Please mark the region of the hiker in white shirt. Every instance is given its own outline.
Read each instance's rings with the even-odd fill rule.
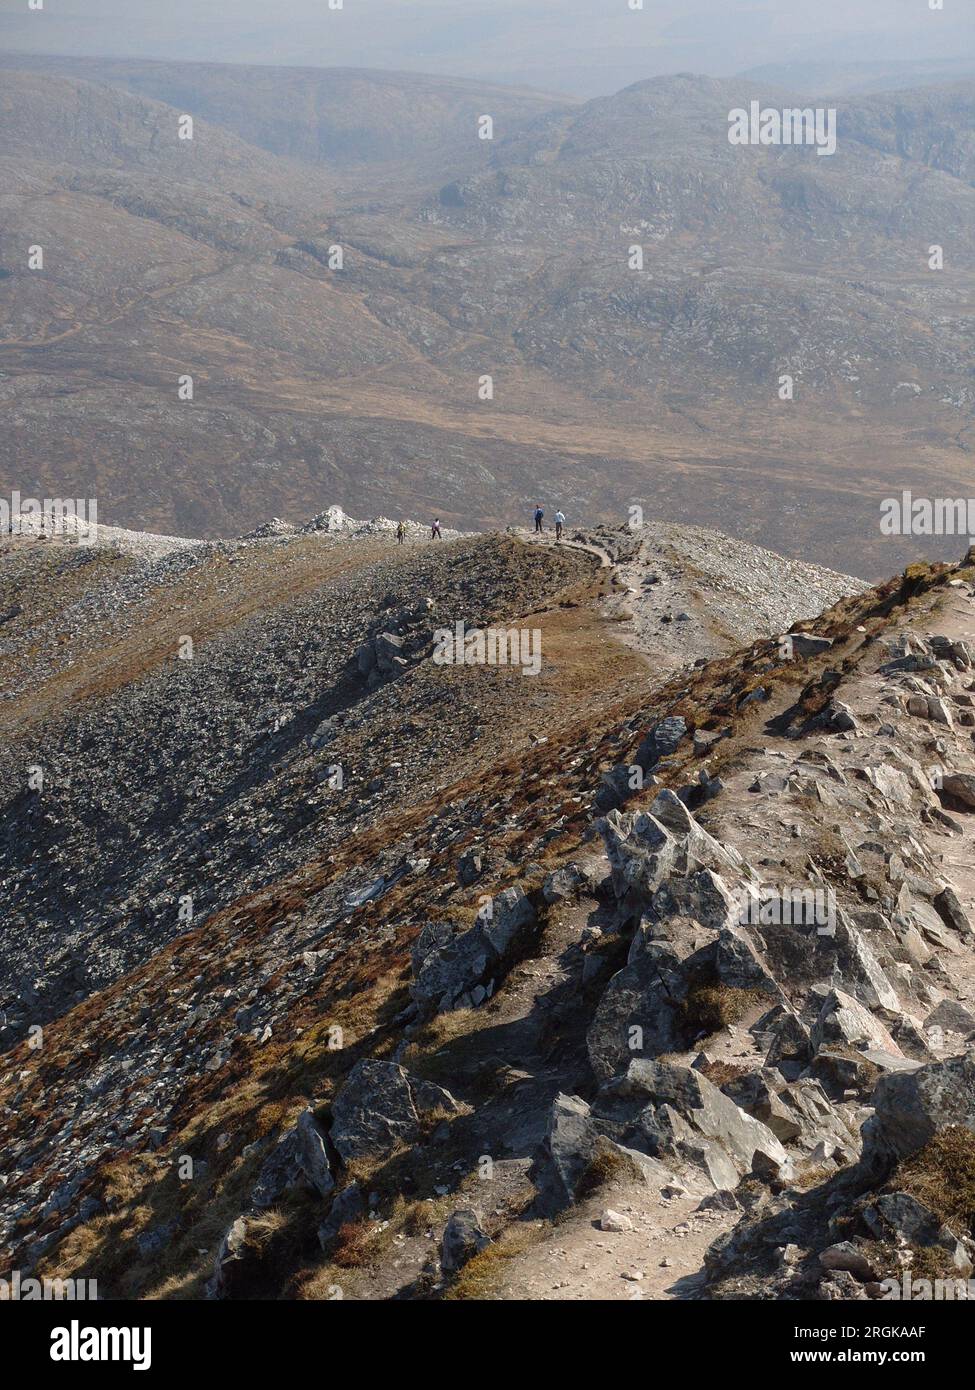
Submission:
[[[559,509],[555,514],[554,518],[556,530],[556,541],[560,540],[565,522],[565,516]]]

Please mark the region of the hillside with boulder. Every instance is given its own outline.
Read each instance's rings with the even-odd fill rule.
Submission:
[[[240,1299],[872,1299],[898,1279],[970,1276],[975,1205],[975,560],[916,566],[876,588],[719,537],[672,527],[571,532],[561,547],[518,532],[396,544],[388,522],[354,523],[333,510],[305,526],[270,525],[241,540],[192,544],[117,534],[100,547],[22,535],[0,541],[0,580],[20,595],[5,619],[0,874],[5,898],[0,1128],[5,1157],[0,1239],[8,1265],[55,1277],[97,1277],[105,1297]],[[435,630],[457,623],[538,630],[540,673],[433,660]],[[747,600],[778,567],[779,589],[766,611]]]

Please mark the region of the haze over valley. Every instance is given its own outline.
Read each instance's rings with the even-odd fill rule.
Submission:
[[[728,142],[728,113],[753,101],[786,109],[796,95],[748,80],[682,75],[651,79],[592,101],[409,73],[6,56],[1,72],[2,201],[2,486],[41,496],[98,496],[105,522],[193,536],[236,535],[276,514],[296,522],[334,502],[354,513],[435,514],[467,530],[522,521],[542,491],[576,520],[623,522],[634,503],[651,515],[710,525],[869,578],[920,554],[918,537],[882,537],[880,503],[905,489],[935,498],[964,495],[972,460],[975,101],[970,82],[837,99],[837,153],[822,159],[814,147],[741,147]],[[920,552],[953,555],[954,539],[932,537]],[[42,247],[44,268],[28,268],[29,247]],[[193,118],[193,139],[178,138],[183,115]],[[943,269],[930,269],[932,245],[942,246]]]

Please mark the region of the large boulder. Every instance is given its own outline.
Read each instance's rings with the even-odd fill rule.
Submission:
[[[421,1017],[428,1017],[437,1012],[478,1004],[491,995],[498,981],[507,972],[527,942],[529,931],[536,921],[536,913],[530,901],[521,889],[512,887],[505,890],[492,899],[473,926],[465,931],[447,922],[427,923],[412,949],[413,982],[411,986],[411,996]]]
[[[357,1160],[380,1160],[390,1155],[401,1145],[411,1145],[421,1140],[438,1115],[460,1113],[461,1107],[449,1092],[436,1085],[417,1078],[395,1063],[365,1058],[356,1063],[335,1099],[332,1109],[333,1117],[329,1138],[342,1160],[347,1163]]]
[[[790,1114],[799,1124],[799,1132],[794,1141],[796,1146],[810,1153],[818,1149],[843,1163],[851,1162],[859,1157],[861,1146],[858,1113],[853,1105],[836,1104],[831,1102],[820,1084],[813,1077],[805,1077],[783,1088],[777,1096],[781,1104],[788,1106]]]
[[[617,1143],[604,1132],[605,1128],[595,1117],[587,1103],[579,1097],[558,1094],[552,1103],[546,1134],[532,1163],[531,1176],[538,1194],[538,1209],[548,1214],[554,1214],[575,1202],[580,1195],[580,1184],[585,1176],[608,1161],[610,1173],[615,1169],[660,1191],[673,1189],[690,1190],[702,1195],[705,1188],[696,1177],[683,1170],[675,1175],[674,1167],[647,1155],[645,1151],[627,1148]]]
[[[709,867],[681,876],[673,875],[663,882],[651,898],[652,912],[661,917],[678,914],[692,918],[706,927],[719,931],[734,923],[739,915],[737,900],[722,877]]]
[[[707,868],[726,874],[740,869],[742,864],[741,856],[732,847],[724,846],[704,829],[690,812],[683,798],[668,787],[658,793],[650,807],[650,814],[679,840],[679,848],[675,864],[676,871],[683,875]]]
[[[909,1071],[891,1072],[881,1077],[873,1095],[874,1113],[864,1127],[864,1161],[880,1169],[923,1148],[938,1130],[957,1124],[975,1131],[975,1050],[963,1054]]]
[[[406,664],[402,654],[405,645],[403,637],[393,633],[383,632],[374,639],[374,648],[376,665],[381,673],[385,675],[392,674]]]
[[[677,840],[657,819],[645,813],[625,814],[613,811],[597,823],[603,837],[611,868],[613,890],[618,902],[633,909],[638,915],[649,902],[652,895],[674,869],[678,846]]]
[[[646,771],[650,770],[663,758],[672,755],[688,732],[687,722],[680,716],[669,716],[654,724],[642,741],[636,755],[636,763]]]
[[[686,836],[691,833],[696,823],[686,805],[671,788],[663,788],[658,793],[650,807],[650,814],[669,831],[678,836]]]
[[[644,789],[634,785],[634,779],[630,764],[618,764],[603,774],[594,802],[595,809],[602,812],[619,808],[639,790]]]
[[[832,639],[814,634],[801,632],[790,632],[785,640],[791,644],[792,653],[797,657],[804,658],[818,655],[832,648]]]
[[[542,894],[545,903],[549,905],[574,898],[587,886],[584,874],[576,864],[570,863],[548,874],[543,883]]]
[[[765,1061],[767,1066],[776,1067],[787,1077],[797,1076],[811,1060],[814,1051],[809,1032],[798,1016],[791,1010],[785,1010],[772,1020],[768,1028],[769,1046]]]
[[[321,1247],[327,1249],[338,1235],[343,1225],[353,1223],[363,1219],[367,1210],[365,1197],[358,1182],[353,1182],[336,1194],[327,1217],[318,1227],[318,1236]]]
[[[491,973],[496,957],[485,936],[480,922],[465,932],[447,922],[433,922],[424,926],[412,949],[413,980],[409,991],[421,1017],[428,1017],[435,1013],[471,1004],[471,992],[480,985],[487,996],[491,991]]]
[[[823,1047],[847,1045],[861,1051],[875,1049],[897,1056],[904,1055],[888,1031],[867,1009],[851,996],[840,990],[833,989],[827,996],[811,1031],[810,1040],[814,1053]]]
[[[252,1204],[260,1210],[273,1206],[287,1191],[302,1188],[310,1189],[322,1197],[328,1196],[335,1186],[328,1141],[316,1121],[312,1109],[306,1109],[299,1117],[294,1127],[281,1138],[263,1164],[251,1195]]]
[[[607,1084],[600,1093],[593,1111],[607,1133],[618,1142],[660,1158],[670,1157],[699,1166],[717,1189],[732,1188],[757,1165],[788,1176],[791,1170],[785,1149],[768,1127],[743,1111],[698,1071],[682,1064],[634,1059],[624,1075]]]
[[[835,937],[839,964],[844,976],[850,983],[851,991],[866,1007],[887,1013],[893,1018],[899,1016],[901,1009],[897,994],[863,935],[850,923],[843,911],[838,910]]]
[[[843,1163],[853,1161],[860,1153],[858,1121],[853,1105],[832,1103],[820,1084],[812,1077],[804,1077],[784,1086],[778,1069],[767,1067],[758,1072],[751,1072],[725,1083],[721,1089],[745,1111],[766,1125],[781,1142],[792,1144],[808,1153],[818,1149],[825,1157],[835,1157]]]
[[[958,1002],[945,998],[929,1013],[924,1022],[924,1031],[934,1028],[956,1033],[966,1038],[975,1033],[975,1016],[964,1006]]]
[[[263,1291],[261,1286],[266,1276],[263,1256],[266,1237],[259,1224],[247,1216],[240,1216],[228,1228],[218,1249],[211,1278],[206,1285],[206,1295],[212,1299],[245,1299],[259,1297]]]
[[[769,974],[751,942],[747,938],[746,929],[736,926],[729,926],[719,930],[714,952],[714,972],[719,983],[733,989],[749,990],[784,998],[777,984]]]
[[[863,1208],[863,1220],[876,1238],[894,1244],[902,1242],[917,1246],[930,1246],[938,1243],[942,1233],[942,1222],[928,1207],[912,1194],[903,1192],[882,1192]]]
[[[483,923],[483,935],[500,960],[505,960],[515,943],[522,928],[534,923],[536,919],[534,908],[521,888],[509,887],[493,898],[489,908],[485,911]]]
[[[736,900],[725,880],[737,879],[743,872],[743,861],[737,852],[720,844],[699,825],[678,796],[666,788],[654,800],[650,813],[612,811],[596,823],[605,844],[611,871],[612,888],[623,919],[648,913],[659,918],[679,913],[694,917],[704,925],[719,928],[731,922],[736,916]]]
[[[600,1084],[626,1069],[633,1057],[654,1058],[662,1053],[681,1050],[683,1045],[681,1010],[694,969],[710,959],[717,937],[692,919],[677,917],[636,930],[631,945],[627,965],[610,980],[596,1009],[587,1036],[587,1048],[593,1072]]]
[[[950,885],[946,885],[933,899],[933,906],[943,921],[962,936],[969,939],[973,933],[972,926],[956,894]]]
[[[975,810],[975,776],[967,773],[949,773],[944,776],[942,783],[942,790],[956,802],[962,805],[969,810]]]
[[[327,1141],[316,1121],[312,1109],[306,1109],[299,1117],[296,1126],[296,1151],[299,1168],[310,1185],[320,1196],[327,1196],[333,1189],[335,1184],[331,1169]]]
[[[559,1210],[574,1202],[580,1180],[595,1158],[599,1148],[599,1132],[592,1117],[589,1105],[578,1096],[558,1094],[553,1101],[545,1137],[533,1164],[531,1177],[537,1189],[541,1208],[551,1211]]]
[[[601,1084],[626,1068],[634,1056],[655,1057],[664,1052],[680,1050],[680,1007],[687,994],[688,986],[680,957],[668,942],[650,942],[637,958],[612,977],[600,1000],[587,1034],[587,1047],[592,1071]]]

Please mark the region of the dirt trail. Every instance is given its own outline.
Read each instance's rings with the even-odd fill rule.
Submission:
[[[559,546],[584,552],[599,558],[601,568],[613,568],[613,561],[609,552],[599,545],[565,538],[557,541],[554,536],[546,533],[539,535],[527,530],[517,533],[517,538],[526,544],[545,545],[551,547]]]
[[[542,1241],[508,1263],[506,1277],[496,1296],[504,1300],[574,1301],[677,1300],[693,1297],[702,1280],[703,1257],[711,1242],[732,1225],[737,1214],[697,1210],[699,1198],[685,1197],[668,1200],[640,1185],[607,1189],[574,1211],[570,1222],[554,1226]],[[630,1222],[632,1229],[617,1231],[600,1230],[599,1219],[608,1208]]]

